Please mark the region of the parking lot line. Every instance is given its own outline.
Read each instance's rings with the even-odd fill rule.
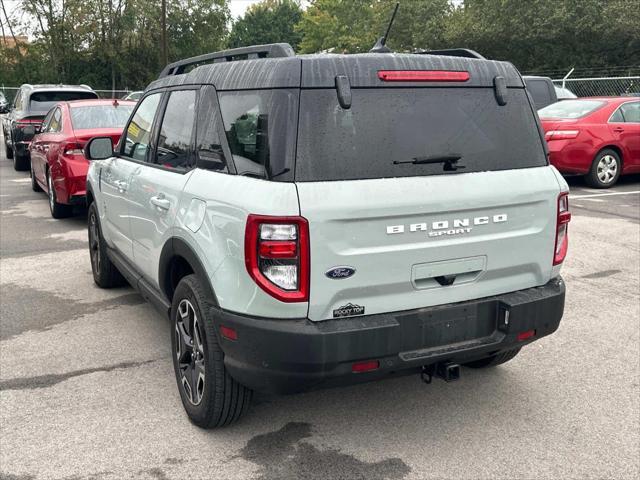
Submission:
[[[608,196],[621,195],[625,195],[636,194],[640,193],[640,190],[634,190],[636,191],[622,192],[618,192],[602,193],[598,194],[582,195],[575,196],[570,194],[570,198],[575,199],[580,199],[596,197]]]

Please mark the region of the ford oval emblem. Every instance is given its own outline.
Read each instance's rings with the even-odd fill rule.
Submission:
[[[326,276],[331,279],[343,279],[348,278],[355,274],[356,270],[352,267],[348,266],[338,266],[332,268],[325,272]]]

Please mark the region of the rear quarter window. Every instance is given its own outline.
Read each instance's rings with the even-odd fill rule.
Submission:
[[[544,149],[535,118],[524,89],[509,89],[507,105],[498,106],[492,88],[414,88],[352,89],[352,106],[349,110],[342,109],[338,103],[335,89],[303,90],[301,94],[300,118],[296,167],[296,181],[323,181],[402,177],[447,174],[442,164],[410,164],[414,158],[449,156],[459,156],[460,173],[535,167],[547,164]]]

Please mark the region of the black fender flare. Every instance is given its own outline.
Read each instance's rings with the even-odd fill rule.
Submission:
[[[182,239],[176,237],[172,237],[165,243],[160,256],[158,277],[161,289],[166,298],[171,302],[172,298],[169,298],[168,277],[168,270],[171,260],[176,256],[182,257],[191,267],[195,274],[200,280],[203,287],[208,297],[215,307],[219,306],[216,296],[206,272],[206,271],[198,257],[189,245]]]

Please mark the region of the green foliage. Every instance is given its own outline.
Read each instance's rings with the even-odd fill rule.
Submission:
[[[283,42],[291,44],[293,48],[297,49],[301,39],[301,34],[294,30],[294,26],[302,19],[302,11],[298,2],[291,0],[265,0],[251,6],[244,16],[234,23],[228,42],[229,48]]]
[[[0,50],[3,65],[0,68],[0,84],[17,85],[27,82],[86,83],[96,88],[144,88],[163,68],[161,57],[161,0],[23,0],[22,5],[28,17],[24,24],[16,26],[26,31],[37,27],[34,41],[25,47],[25,54],[20,58],[15,49]],[[218,50],[224,46],[230,14],[227,0],[167,0],[167,20],[169,61]]]
[[[387,44],[395,51],[409,51],[420,49],[464,47],[476,50],[489,58],[509,60],[523,71],[558,69],[566,71],[576,65],[588,67],[630,65],[640,65],[640,8],[637,0],[465,0],[461,3],[444,0],[401,0],[401,5]],[[305,53],[328,51],[356,53],[368,51],[384,32],[396,0],[312,0],[296,28],[303,36],[299,49]]]
[[[610,67],[640,65],[640,9],[637,0],[467,0],[459,3],[447,0],[401,0],[401,5],[387,44],[395,51],[460,47],[471,48],[490,58],[510,60],[523,72],[566,71],[573,67]],[[11,85],[46,82],[88,83],[96,88],[144,88],[164,66],[161,60],[161,0],[20,0],[24,12],[22,24],[3,22],[4,34],[32,32],[33,41],[19,50],[0,45],[0,84]],[[341,53],[367,52],[386,29],[396,0],[309,0],[303,12],[299,0],[266,0],[254,5],[227,31],[230,21],[229,0],[167,0],[168,53],[170,61],[220,49],[228,45],[232,47],[285,41],[302,53],[329,51]]]

